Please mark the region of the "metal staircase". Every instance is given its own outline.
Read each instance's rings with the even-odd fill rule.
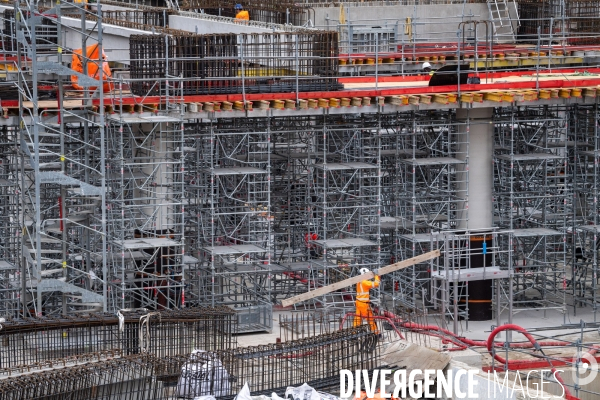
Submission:
[[[31,89],[20,92],[20,127],[16,139],[20,161],[22,208],[22,241],[22,315],[47,315],[106,310],[106,285],[102,279],[106,270],[106,244],[105,223],[94,216],[105,208],[105,166],[102,142],[98,143],[95,138],[102,135],[104,122],[102,101],[100,107],[92,107],[92,99],[103,99],[102,79],[98,81],[69,68],[71,49],[62,48],[63,34],[75,35],[78,31],[70,27],[67,34],[61,23],[61,15],[81,14],[82,22],[89,11],[81,4],[58,1],[54,8],[40,14],[33,3],[14,7],[16,18],[15,35],[18,59],[17,74],[20,85]],[[37,89],[43,82],[50,82],[57,87],[57,100],[40,100]],[[88,43],[101,45],[101,33],[96,41],[83,29],[81,33],[83,49]],[[78,82],[84,89],[76,93],[67,85],[73,75],[78,77]],[[76,110],[64,106],[72,99],[79,105]],[[98,14],[96,29],[101,32],[101,18]],[[82,56],[84,65],[99,60],[89,60]],[[91,157],[98,162],[89,162]]]
[[[519,21],[516,3],[510,2],[510,3],[506,0],[488,0],[487,4],[490,15],[490,20],[492,21],[494,29],[494,38],[496,43],[514,43],[516,39],[516,30],[518,27]],[[511,18],[511,7],[513,7],[516,18]]]

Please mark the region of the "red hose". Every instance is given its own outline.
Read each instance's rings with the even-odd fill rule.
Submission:
[[[533,336],[520,326],[513,324],[505,324],[494,329],[488,338],[487,343],[487,348],[491,355],[499,362],[506,365],[507,370],[511,370],[511,365],[515,360],[511,361],[504,359],[493,351],[494,345],[494,338],[499,333],[508,330],[516,331],[524,335],[529,341],[532,347],[539,348],[539,345]],[[551,358],[545,357],[546,361],[551,368],[551,371],[564,390],[566,399],[569,400],[579,399],[572,395],[561,376],[553,365]],[[519,360],[519,367],[521,370],[523,366],[535,360]]]
[[[476,341],[463,337],[459,337],[446,329],[433,325],[423,325],[410,322],[403,322],[394,314],[384,310],[384,316],[397,322],[402,327],[415,331],[435,331],[443,333],[444,335],[428,332],[425,333],[432,336],[439,337],[452,343],[460,347],[451,350],[456,350],[465,349],[470,346],[485,346],[493,357],[499,362],[507,366],[508,370],[530,369],[538,367],[539,361],[535,360],[519,360],[507,361],[493,351],[493,347],[504,347],[504,343],[500,342],[494,342],[495,336],[502,331],[513,330],[522,334],[528,339],[529,343],[511,343],[508,347],[521,349],[530,348],[534,348],[538,349],[542,346],[548,347],[565,346],[571,345],[570,342],[553,341],[539,342],[528,332],[523,328],[517,325],[511,324],[502,325],[493,330],[486,341]],[[545,362],[551,367],[551,371],[563,388],[565,392],[565,396],[567,400],[578,400],[578,398],[572,395],[562,378],[552,363],[550,359],[546,357]],[[589,353],[594,354],[600,349],[598,346],[593,346]],[[561,365],[565,365],[569,362],[575,362],[572,358],[571,360],[561,360]]]
[[[400,331],[398,331],[394,323],[390,318],[383,316],[374,315],[369,317],[365,316],[363,316],[353,313],[346,313],[342,319],[339,326],[340,330],[343,329],[346,319],[351,316],[351,317],[356,318],[354,317],[359,317],[363,319],[375,319],[384,320],[390,323],[390,324],[394,330],[399,336],[400,338],[404,340],[405,339],[403,335],[402,335]]]
[[[410,322],[403,322],[394,314],[388,311],[384,311],[383,315],[397,322],[399,326],[412,330],[435,331],[443,332],[446,335],[450,336],[459,341],[464,345],[478,347],[486,347],[488,343],[487,341],[476,341],[464,337],[460,337],[448,330],[434,325],[423,325]],[[545,342],[540,342],[538,345],[548,347],[572,345],[570,342],[550,341]],[[534,348],[533,344],[529,343],[512,343],[511,348]],[[493,346],[500,347],[504,347],[504,342],[495,342]]]

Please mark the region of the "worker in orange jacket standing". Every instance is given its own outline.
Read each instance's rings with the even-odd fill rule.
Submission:
[[[249,12],[243,9],[243,8],[242,4],[236,4],[235,7],[236,14],[235,18],[236,20],[245,21],[249,21]]]
[[[369,290],[379,287],[380,281],[380,277],[376,274],[374,281],[366,279],[358,283],[356,289],[356,316],[354,319],[354,326],[361,326],[363,318],[367,320],[370,326],[371,331],[379,335],[379,331],[373,317],[373,313],[371,307]],[[367,274],[370,271],[366,267],[359,270],[361,275]]]

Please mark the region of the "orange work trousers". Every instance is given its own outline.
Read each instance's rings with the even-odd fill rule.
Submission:
[[[377,334],[379,333],[370,305],[370,303],[358,301],[356,301],[356,309],[354,321],[354,327],[360,326],[363,323],[362,320],[365,319],[367,320],[370,326],[371,331]]]

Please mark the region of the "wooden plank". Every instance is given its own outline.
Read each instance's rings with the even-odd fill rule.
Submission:
[[[461,102],[466,103],[473,103],[473,93],[461,93]]]
[[[47,108],[54,109],[58,108],[58,100],[43,100],[38,102],[38,108],[41,109]],[[82,100],[67,100],[63,102],[63,108],[75,108],[83,106]],[[33,108],[33,102],[23,102],[23,108]]]
[[[593,88],[584,88],[583,91],[583,96],[586,97],[596,97],[596,89],[595,87]]]
[[[403,269],[411,266],[440,256],[440,250],[435,250],[406,260],[401,261],[362,275],[358,275],[327,286],[321,287],[309,292],[305,293],[286,299],[282,300],[282,306],[286,307],[310,299],[350,286],[364,280],[374,278],[376,274],[379,275],[383,275]]]
[[[514,93],[510,92],[503,92],[502,95],[502,101],[507,102],[514,102]]]

